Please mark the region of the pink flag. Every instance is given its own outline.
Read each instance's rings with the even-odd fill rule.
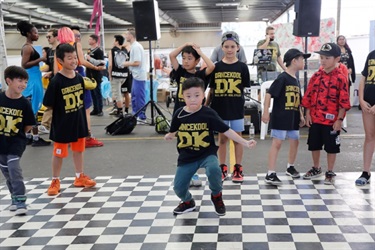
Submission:
[[[97,17],[95,30],[95,34],[99,36],[100,27],[101,23],[102,13],[102,1],[100,0],[93,0],[93,11],[90,20],[90,28],[92,28],[92,23],[95,17]],[[100,45],[100,41],[99,39],[99,43]]]

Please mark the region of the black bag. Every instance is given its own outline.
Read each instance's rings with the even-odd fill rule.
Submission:
[[[132,132],[135,127],[137,123],[137,120],[135,116],[128,114],[125,115],[119,118],[105,128],[107,134],[113,135],[117,135],[128,134]]]

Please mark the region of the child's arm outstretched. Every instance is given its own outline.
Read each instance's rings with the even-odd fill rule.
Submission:
[[[230,129],[225,132],[224,131],[224,135],[236,142],[242,144],[242,145],[251,149],[255,147],[256,145],[256,141],[251,139],[252,140],[246,140],[236,133],[234,130]]]

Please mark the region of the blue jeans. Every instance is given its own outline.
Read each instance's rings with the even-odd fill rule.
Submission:
[[[202,159],[195,162],[189,163],[182,165],[178,165],[176,171],[174,182],[174,190],[177,196],[184,202],[189,201],[193,198],[189,191],[190,181],[193,176],[199,168],[205,168],[205,169],[209,184],[209,187],[213,195],[219,194],[222,190],[221,169],[220,170],[218,159],[216,155],[210,155]]]
[[[139,81],[133,78],[131,93],[131,98],[132,110],[133,114],[135,113],[145,105],[146,95],[146,81]],[[145,110],[140,111],[137,116],[141,119],[146,119]]]
[[[25,195],[25,186],[23,180],[22,170],[19,163],[20,161],[20,156],[14,155],[2,155],[4,154],[0,155],[0,162],[1,170],[6,180],[6,183],[11,194],[13,196]]]

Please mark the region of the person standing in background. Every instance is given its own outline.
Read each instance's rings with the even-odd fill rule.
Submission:
[[[129,69],[122,64],[129,59],[129,54],[128,50],[123,46],[125,38],[121,35],[115,35],[114,38],[113,47],[108,54],[109,65],[108,70],[109,75],[109,79],[111,83],[112,94],[112,98],[115,104],[114,109],[108,114],[120,117],[123,115],[123,103],[122,92],[121,88],[124,83],[127,83],[127,85],[123,87],[127,89],[124,93],[125,101],[125,113],[128,113],[129,106],[130,102],[130,98],[129,93],[131,90],[131,82],[128,81],[129,73]]]
[[[39,66],[39,62],[46,61],[46,57],[40,57],[40,54],[34,49],[33,44],[34,41],[38,41],[39,37],[37,28],[29,22],[25,21],[21,21],[17,23],[17,30],[20,31],[21,35],[26,37],[26,41],[21,50],[21,63],[22,67],[26,70],[29,76],[27,87],[23,90],[22,95],[30,100],[34,114],[35,116],[42,105],[43,95],[43,89],[41,80],[42,76]],[[37,124],[32,129],[32,136],[29,132],[25,135],[28,140],[28,144],[30,144],[34,147],[39,146],[48,146],[52,143],[39,137]]]
[[[134,29],[128,29],[125,33],[126,42],[130,42],[131,46],[130,57],[129,61],[125,61],[123,65],[125,67],[129,67],[133,77],[131,94],[132,110],[133,114],[137,112],[145,105],[146,95],[146,81],[147,77],[146,66],[146,59],[144,53],[144,48],[140,43],[136,41],[136,33]],[[137,119],[139,122],[141,124],[146,122],[145,110],[139,112]]]
[[[101,71],[89,69],[91,68],[86,68],[86,75],[90,78],[96,79],[97,84],[96,88],[91,91],[93,102],[93,109],[89,115],[103,116],[103,103],[101,91],[102,74]],[[93,33],[89,38],[88,42],[90,47],[87,54],[86,53],[85,59],[91,63],[96,66],[105,66],[104,55],[103,51],[98,45],[99,37]]]
[[[344,64],[347,67],[348,71],[348,77],[349,87],[355,82],[356,78],[355,68],[353,55],[351,50],[347,43],[345,36],[341,35],[339,35],[336,42],[338,46],[339,46],[341,51],[340,62]]]
[[[268,49],[272,50],[272,60],[270,64],[266,66],[258,66],[258,76],[262,76],[263,71],[264,72],[276,72],[277,70],[277,62],[281,68],[282,68],[285,72],[286,68],[281,57],[281,54],[280,49],[278,44],[275,40],[274,42],[275,36],[275,28],[269,25],[266,29],[266,38],[258,42],[257,47],[259,49]],[[265,80],[264,78],[263,81]]]
[[[47,72],[42,76],[45,78],[52,79],[54,75],[53,71],[54,69],[54,56],[56,48],[59,43],[58,39],[57,38],[58,34],[58,30],[56,29],[50,29],[47,34],[46,38],[47,38],[48,42],[51,46],[50,50],[48,51],[46,65],[48,65],[48,72]],[[40,133],[48,134],[50,131],[50,127],[52,120],[52,115],[53,111],[49,108],[45,108],[47,109],[44,111],[41,123],[38,127],[39,134]]]

